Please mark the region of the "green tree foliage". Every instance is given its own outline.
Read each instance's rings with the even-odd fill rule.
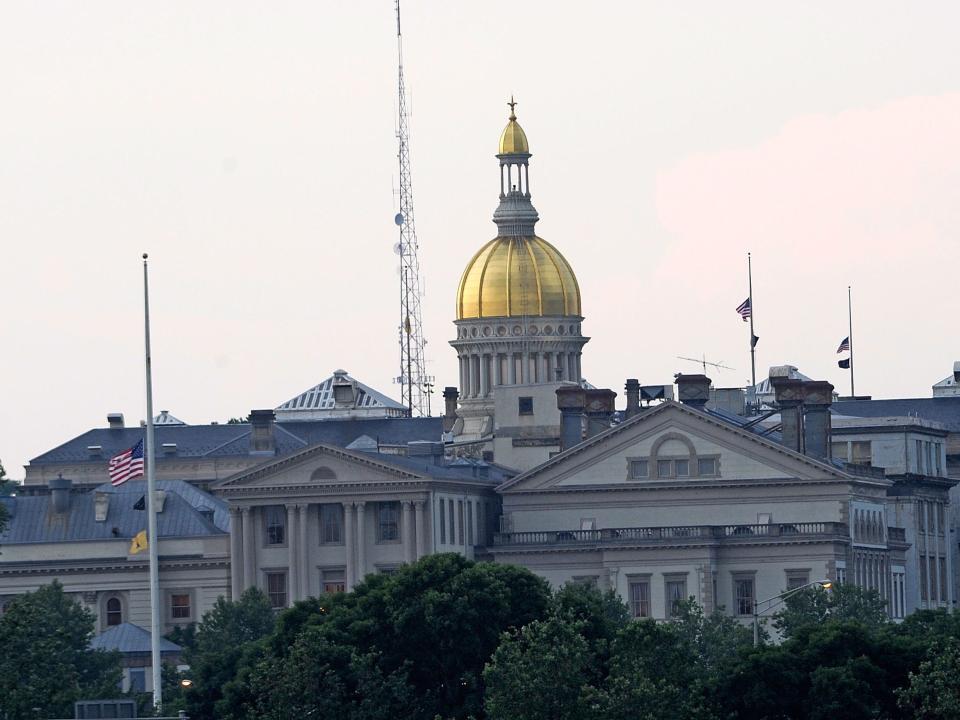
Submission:
[[[594,659],[591,668],[595,681],[600,680],[606,675],[610,656],[610,648],[617,635],[630,621],[629,611],[626,605],[613,590],[601,591],[591,585],[580,583],[569,583],[555,593],[551,604],[554,611],[561,616],[568,616],[582,623],[581,633],[588,644]]]
[[[909,674],[909,684],[905,687],[897,690],[898,706],[906,713],[919,720],[952,720],[960,717],[960,641],[955,637],[949,637],[941,642],[935,642],[930,648],[927,658],[921,663],[916,671]]]
[[[274,625],[274,615],[268,597],[261,591],[251,587],[236,601],[228,601],[220,597],[212,609],[204,614],[192,639],[193,647],[187,646],[184,653],[184,660],[190,667],[193,686],[184,693],[184,703],[188,716],[200,720],[221,717],[217,707],[222,700],[224,687],[234,679],[241,662],[256,644],[272,632]]]
[[[56,582],[18,597],[8,606],[0,621],[0,717],[25,718],[73,716],[73,702],[80,699],[116,697],[121,676],[119,658],[116,654],[92,650],[89,645],[96,625],[92,613],[65,594],[61,585]]]
[[[829,622],[855,621],[871,627],[879,627],[889,622],[886,603],[875,590],[868,590],[848,584],[834,584],[831,589],[827,590],[817,585],[796,592],[785,599],[783,608],[773,616],[773,626],[785,639],[795,635],[800,629]]]
[[[571,613],[554,612],[549,618],[532,622],[512,633],[506,633],[484,672],[484,679],[487,685],[485,705],[489,720],[579,720],[584,716],[586,688],[591,674],[589,669],[595,658],[584,635],[585,621],[575,619]]]

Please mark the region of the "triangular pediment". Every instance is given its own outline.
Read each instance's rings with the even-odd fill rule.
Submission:
[[[228,494],[237,491],[306,489],[312,487],[342,486],[419,481],[425,477],[388,462],[380,456],[324,444],[316,444],[292,455],[270,460],[260,465],[233,475],[212,485],[211,490]]]
[[[728,481],[827,480],[850,477],[839,468],[803,455],[722,419],[670,400],[562,453],[499,487],[503,493],[613,486],[637,486],[642,483],[715,483]]]

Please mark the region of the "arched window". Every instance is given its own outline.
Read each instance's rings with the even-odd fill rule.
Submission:
[[[123,620],[122,615],[122,604],[119,598],[114,597],[107,599],[106,608],[106,622],[107,626],[115,626],[121,624]]]

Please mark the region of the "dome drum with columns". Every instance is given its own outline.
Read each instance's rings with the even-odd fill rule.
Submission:
[[[565,381],[581,382],[581,349],[589,339],[581,335],[581,296],[575,274],[566,259],[555,247],[535,234],[535,226],[539,217],[530,199],[529,168],[530,148],[524,131],[517,122],[512,99],[510,118],[500,137],[498,157],[500,165],[500,201],[493,218],[499,235],[484,245],[468,263],[459,283],[456,302],[457,338],[449,343],[458,351],[462,419],[492,416],[494,389],[499,385],[538,384]],[[485,424],[472,423],[474,435],[486,434],[492,427],[492,417]]]

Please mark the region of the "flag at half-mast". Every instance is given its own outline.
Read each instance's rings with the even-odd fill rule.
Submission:
[[[837,354],[839,354],[850,350],[850,341],[849,337],[844,338],[840,344],[837,350]]]
[[[752,307],[751,300],[748,296],[748,298],[736,308],[736,310],[745,323],[752,315]]]
[[[131,479],[144,476],[144,453],[143,440],[140,440],[137,444],[111,458],[108,465],[108,471],[111,483],[114,487],[120,485]]]

